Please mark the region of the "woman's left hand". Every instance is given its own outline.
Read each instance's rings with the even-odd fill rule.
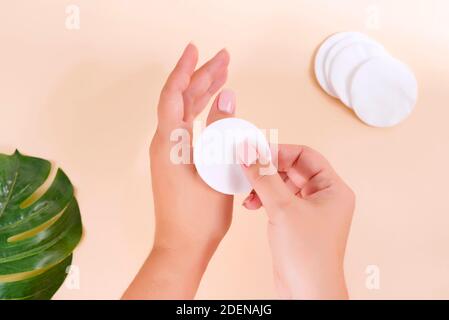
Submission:
[[[199,53],[194,45],[189,44],[168,79],[161,93],[158,108],[158,126],[152,141],[150,150],[152,182],[155,208],[156,226],[154,244],[151,255],[126,293],[124,298],[193,298],[203,273],[212,255],[229,228],[232,216],[233,197],[216,192],[205,184],[196,171],[192,161],[192,137],[193,121],[206,106],[212,97],[226,83],[229,54],[224,48],[201,67],[195,71]],[[235,97],[232,91],[226,90],[219,94],[213,103],[207,120],[208,124],[220,119],[233,116],[235,111]]]

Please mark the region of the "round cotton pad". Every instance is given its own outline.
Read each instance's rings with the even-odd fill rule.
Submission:
[[[244,175],[237,157],[237,148],[246,140],[251,144],[257,147],[258,152],[264,152],[265,159],[271,159],[270,149],[267,141],[263,133],[254,125],[244,120],[236,118],[229,118],[217,121],[206,127],[197,140],[194,147],[194,162],[198,173],[205,183],[215,190],[225,194],[231,194],[248,193],[253,189]]]
[[[376,127],[390,127],[399,123],[407,117],[413,109],[417,100],[417,82],[415,77],[408,67],[399,61],[389,56],[383,56],[371,59],[363,64],[356,70],[351,83],[350,91],[352,107],[359,118],[367,124]]]
[[[332,96],[336,97],[331,90],[328,83],[327,78],[324,71],[324,64],[327,57],[329,51],[336,43],[345,38],[349,36],[357,34],[360,35],[360,33],[356,32],[340,32],[331,36],[324,41],[319,48],[315,57],[315,64],[314,69],[316,78],[322,89],[328,94]]]
[[[361,41],[352,44],[344,48],[338,53],[337,53],[330,66],[329,81],[331,87],[337,95],[338,97],[346,106],[351,107],[350,102],[349,87],[350,81],[357,67],[368,60],[373,57],[385,55],[387,54],[384,48],[372,42]]]
[[[324,62],[324,73],[326,78],[328,82],[329,87],[334,96],[338,97],[336,93],[330,83],[330,72],[331,66],[335,57],[345,48],[356,43],[370,43],[374,46],[379,46],[380,48],[384,48],[380,44],[372,40],[365,35],[360,33],[356,33],[345,38],[338,42],[330,49],[326,58]]]

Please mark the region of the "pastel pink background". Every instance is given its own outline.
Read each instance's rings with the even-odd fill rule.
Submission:
[[[185,45],[192,40],[199,47],[202,62],[224,46],[231,54],[230,78],[227,86],[237,91],[238,115],[264,128],[278,128],[281,142],[307,144],[321,151],[353,188],[359,198],[347,250],[346,273],[352,298],[449,298],[449,169],[449,105],[449,3],[444,0],[354,0],[250,1],[46,0],[38,1],[16,0],[4,2],[0,14],[0,152],[9,153],[17,148],[24,153],[50,159],[67,172],[76,187],[85,229],[84,239],[76,251],[74,262],[80,269],[80,290],[71,290],[64,285],[55,297],[61,299],[82,299],[119,298],[151,249],[153,228],[153,213],[147,149],[156,124],[155,109],[160,88]],[[324,94],[317,86],[312,76],[311,63],[316,48],[325,37],[340,30],[362,31],[381,42],[395,56],[411,66],[419,82],[419,102],[412,116],[401,125],[390,129],[376,129],[364,125],[346,108]],[[265,232],[266,219],[263,212],[247,212],[240,207],[243,197],[237,197],[233,225],[211,262],[198,293],[198,298],[276,298],[271,273],[271,262]],[[68,4],[80,6],[80,30],[67,30],[65,9]],[[380,290],[370,290],[365,286],[367,265],[377,265],[380,269]],[[378,11],[379,28],[372,24]]]

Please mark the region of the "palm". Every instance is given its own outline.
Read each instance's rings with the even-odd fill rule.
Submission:
[[[158,127],[152,142],[150,153],[151,157],[152,180],[156,211],[156,222],[165,225],[170,225],[174,233],[182,232],[187,233],[190,238],[219,238],[224,236],[231,222],[233,197],[221,194],[213,190],[204,183],[197,173],[191,159],[192,150],[191,141],[193,121],[206,106],[214,95],[226,81],[229,56],[225,50],[221,51],[199,69],[195,71],[198,56],[196,48],[190,44],[184,52],[176,67],[170,75],[162,91],[158,108]],[[219,98],[217,97],[211,107],[208,119],[208,124],[219,119],[233,115],[221,112],[218,108]],[[174,159],[170,158],[174,147],[184,151],[188,154],[175,154],[185,161],[179,164],[179,158]]]

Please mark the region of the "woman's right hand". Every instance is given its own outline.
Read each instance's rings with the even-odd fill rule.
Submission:
[[[266,159],[262,159],[254,146],[246,145],[250,150],[240,157],[243,169],[254,189],[243,204],[247,209],[254,210],[264,206],[268,215],[268,235],[272,254],[276,285],[282,298],[303,299],[348,299],[343,267],[345,250],[355,204],[355,197],[353,192],[337,174],[322,155],[308,147],[295,145],[279,145],[277,156],[277,173],[266,176]]]

